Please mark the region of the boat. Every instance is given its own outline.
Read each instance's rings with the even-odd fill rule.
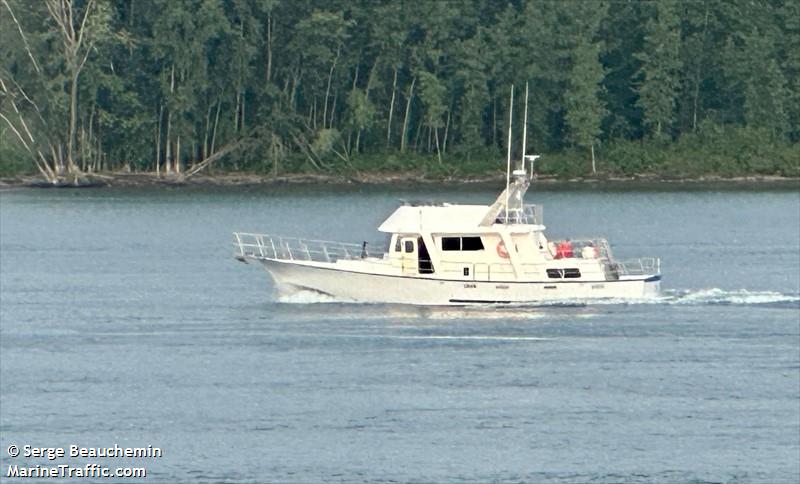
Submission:
[[[616,260],[606,238],[552,241],[546,237],[542,206],[524,203],[524,196],[534,178],[534,163],[539,156],[525,154],[527,129],[523,130],[523,153],[518,167],[511,171],[511,130],[510,126],[505,189],[491,205],[403,203],[377,229],[388,235],[388,245],[377,253],[364,242],[360,244],[312,240],[253,233],[234,232],[235,257],[242,262],[260,264],[270,275],[279,294],[287,295],[301,291],[310,291],[335,301],[421,305],[538,304],[604,299],[640,299],[657,297],[660,292],[660,259],[651,257],[626,260]]]

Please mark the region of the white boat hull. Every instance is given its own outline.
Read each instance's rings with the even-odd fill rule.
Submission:
[[[317,292],[337,300],[366,303],[389,303],[423,305],[507,304],[548,303],[563,300],[604,299],[637,299],[657,297],[660,291],[660,275],[642,276],[632,276],[612,281],[517,282],[446,280],[420,276],[401,276],[366,273],[282,260],[262,259],[260,261],[274,280],[278,293],[289,294],[304,290]]]

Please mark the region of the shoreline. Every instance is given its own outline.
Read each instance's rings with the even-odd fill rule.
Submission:
[[[24,176],[0,178],[0,190],[19,188],[79,188],[150,187],[166,186],[173,187],[225,187],[248,186],[297,185],[378,185],[403,184],[484,184],[505,182],[505,173],[437,177],[427,177],[423,174],[408,172],[359,173],[349,176],[322,174],[289,174],[276,176],[241,173],[231,173],[211,175],[195,175],[190,177],[157,175],[153,173],[113,172],[115,173],[88,174],[83,178],[55,185],[37,176]],[[595,185],[692,184],[716,184],[733,186],[751,184],[800,186],[800,177],[788,177],[772,175],[758,175],[727,177],[708,175],[696,177],[668,177],[650,174],[643,174],[629,177],[611,176],[560,178],[552,176],[541,176],[536,179],[537,184],[554,185],[588,184]]]

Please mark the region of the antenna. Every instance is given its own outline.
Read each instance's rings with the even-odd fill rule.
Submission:
[[[527,127],[528,105],[528,83],[526,80],[525,93],[524,120],[523,135],[523,146],[520,169],[524,170],[525,166],[526,150],[527,138]]]
[[[505,222],[508,223],[509,188],[510,184],[511,164],[511,154],[513,111],[514,86],[512,83],[511,87],[511,91],[509,113],[508,143],[507,156],[507,180],[505,194],[506,192],[505,209]]]

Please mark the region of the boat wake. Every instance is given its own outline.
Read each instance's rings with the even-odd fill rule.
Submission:
[[[699,305],[751,305],[796,304],[800,303],[800,294],[788,294],[771,291],[752,291],[744,289],[736,290],[725,290],[717,288],[710,289],[665,291],[663,298],[665,303],[672,304]]]
[[[748,305],[756,305],[774,307],[800,307],[800,294],[790,294],[771,291],[753,291],[745,289],[731,290],[725,290],[718,288],[690,290],[668,290],[662,291],[661,295],[652,298],[640,299],[617,298],[593,300],[585,299],[574,299],[555,302],[548,306],[601,305],[672,305],[695,306],[724,305]]]
[[[470,307],[482,306],[491,307],[511,306],[516,307],[568,307],[602,305],[681,305],[694,306],[717,305],[758,305],[770,307],[800,307],[800,294],[793,294],[770,291],[753,291],[745,289],[727,290],[716,288],[694,290],[664,290],[660,296],[646,299],[627,299],[623,298],[601,299],[567,299],[544,302],[536,302],[505,305],[470,305]],[[353,301],[336,298],[330,295],[308,290],[301,290],[288,294],[282,294],[276,300],[281,303],[294,304],[345,303],[356,303]]]
[[[328,294],[310,290],[298,290],[293,292],[279,294],[277,301],[281,303],[296,304],[337,303],[352,303],[352,301],[337,298]]]

